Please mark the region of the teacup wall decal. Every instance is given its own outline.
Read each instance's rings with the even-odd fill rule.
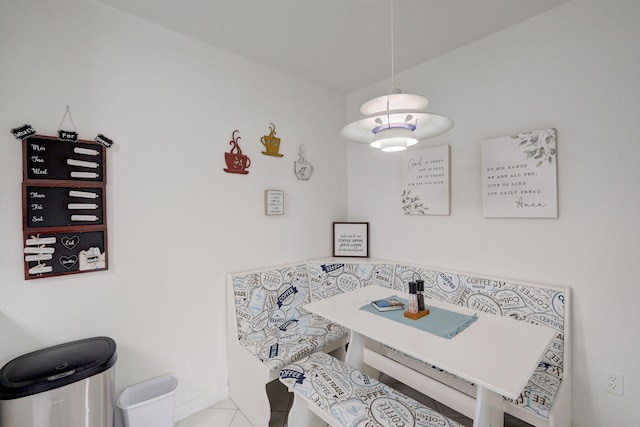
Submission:
[[[251,164],[250,158],[242,153],[238,143],[240,137],[235,135],[240,131],[234,130],[232,134],[232,140],[228,143],[233,146],[229,152],[225,152],[225,160],[227,168],[222,169],[228,173],[247,174],[250,172],[247,170]]]
[[[275,136],[276,132],[274,123],[270,123],[270,134],[264,136],[260,139],[266,150],[262,152],[262,154],[272,156],[279,157],[283,157],[283,154],[279,154],[279,149],[281,140]]]
[[[294,172],[298,180],[309,180],[310,176],[313,171],[313,166],[306,159],[304,155],[304,145],[301,144],[299,147],[298,160],[294,162]]]

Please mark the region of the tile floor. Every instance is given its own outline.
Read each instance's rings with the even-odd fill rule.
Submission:
[[[268,426],[253,426],[237,408],[231,400],[226,400],[205,410],[195,414],[179,422],[175,427],[266,427]],[[292,402],[293,397],[279,381],[275,380],[269,384],[267,389],[273,410],[269,427],[287,427],[287,414]],[[442,405],[430,398],[383,374],[380,380],[386,383],[405,394],[432,408],[467,427],[472,427],[472,420]],[[505,427],[532,427],[528,424],[505,414]]]

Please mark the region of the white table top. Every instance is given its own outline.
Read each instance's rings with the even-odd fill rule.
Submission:
[[[365,336],[473,382],[499,394],[513,399],[517,398],[531,376],[554,334],[554,329],[487,313],[478,312],[478,320],[450,340],[360,309],[363,305],[395,294],[407,298],[401,292],[377,286],[368,286],[305,305],[304,308]],[[466,314],[475,314],[473,310],[425,298],[425,305],[438,307]]]

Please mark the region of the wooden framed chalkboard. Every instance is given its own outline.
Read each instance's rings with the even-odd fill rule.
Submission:
[[[66,142],[53,137],[37,135],[23,140],[23,174],[22,197],[25,279],[32,279],[108,269],[108,257],[106,205],[106,154],[104,146],[93,141]]]
[[[23,208],[24,230],[29,231],[42,228],[88,225],[105,225],[105,205],[104,201],[105,197],[102,186],[77,186],[37,185],[23,184]]]
[[[55,275],[69,274],[107,269],[107,250],[106,229],[97,231],[85,231],[36,234],[24,233],[25,245],[25,277],[32,278]]]
[[[23,180],[57,180],[87,182],[99,182],[106,183],[106,160],[104,146],[92,141],[80,141],[76,143],[61,141],[54,137],[40,136],[36,135],[23,141]]]

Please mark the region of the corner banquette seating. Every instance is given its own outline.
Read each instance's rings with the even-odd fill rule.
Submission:
[[[537,427],[571,427],[571,364],[569,325],[570,292],[568,287],[557,287],[500,279],[476,274],[455,272],[402,262],[366,259],[331,258],[307,261],[246,272],[228,273],[227,278],[228,353],[230,397],[256,427],[267,426],[271,414],[265,384],[277,378],[282,368],[305,358],[316,351],[330,352],[339,359],[343,357],[349,331],[337,325],[309,313],[302,308],[303,304],[357,288],[373,284],[404,292],[408,291],[408,282],[420,278],[425,281],[425,298],[430,298],[513,319],[551,327],[558,332],[518,399],[514,400],[504,399],[504,411]],[[366,363],[469,417],[474,417],[475,395],[474,385],[436,367],[427,365],[384,345],[380,354],[372,355]],[[398,370],[388,370],[388,366],[401,366]]]

